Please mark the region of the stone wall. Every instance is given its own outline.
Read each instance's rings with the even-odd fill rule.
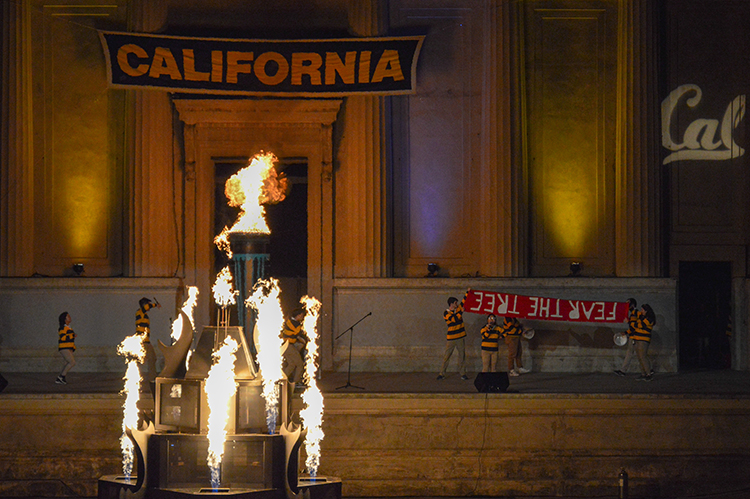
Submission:
[[[152,340],[170,344],[171,324],[184,300],[184,289],[180,280],[175,278],[4,278],[0,279],[0,372],[58,372],[64,363],[57,350],[58,334],[58,317],[64,310],[70,313],[72,321],[71,326],[76,333],[76,370],[83,372],[125,372],[125,364],[116,351],[117,345],[126,337],[135,333],[135,313],[139,306],[138,301],[142,296],[158,300],[163,307],[149,312]]]
[[[337,279],[334,283],[334,338],[368,313],[373,313],[354,328],[352,340],[352,370],[370,372],[439,371],[445,344],[445,324],[442,316],[449,296],[462,297],[467,288],[524,295],[583,300],[623,301],[634,296],[639,304],[650,303],[656,312],[657,320],[649,353],[656,370],[663,372],[677,371],[677,288],[675,279],[618,278],[604,279],[595,278],[451,279],[434,278],[429,279]],[[624,323],[621,327],[568,322],[536,321],[522,321],[525,325],[535,328],[535,338],[523,341],[524,365],[536,371],[555,372],[606,372],[620,366],[626,347],[615,347],[612,334],[628,329]],[[465,313],[466,334],[467,370],[477,372],[481,370],[480,331],[486,320],[484,315]],[[335,371],[348,369],[349,339],[348,334],[333,342]],[[501,343],[500,359],[505,359],[505,346]],[[632,360],[631,368],[637,371],[637,360]],[[451,369],[456,370],[456,361],[452,359]],[[504,371],[505,362],[499,364]]]
[[[492,394],[439,396],[426,394],[374,395],[350,398],[333,394],[326,397],[325,438],[322,444],[321,473],[343,478],[343,496],[364,497],[374,496],[597,497],[618,497],[618,475],[623,468],[628,473],[631,497],[689,497],[750,488],[750,462],[748,452],[750,432],[744,422],[750,408],[749,399],[692,398],[644,395],[617,396]]]
[[[451,496],[520,497],[560,496],[573,497],[616,497],[620,470],[627,470],[631,497],[689,497],[750,489],[750,428],[745,424],[750,414],[750,401],[747,397],[721,398],[713,396],[525,394],[333,394],[326,395],[319,475],[341,477],[344,497]],[[0,395],[0,494],[4,497],[30,497],[95,496],[100,476],[120,473],[121,398],[115,395]]]
[[[513,279],[467,278],[384,278],[380,279],[334,279],[332,303],[323,303],[322,314],[332,317],[332,331],[320,330],[323,370],[346,371],[349,365],[349,333],[340,335],[372,311],[352,332],[352,370],[362,372],[406,372],[439,370],[445,343],[445,326],[442,314],[449,296],[461,297],[467,288],[525,295],[587,300],[621,301],[634,296],[640,303],[650,303],[656,311],[657,321],[649,354],[658,372],[677,371],[677,310],[676,281],[672,279],[524,278]],[[61,368],[62,360],[57,351],[57,317],[65,309],[71,314],[76,334],[76,370],[83,372],[124,372],[123,360],[116,353],[117,344],[134,332],[134,315],[141,296],[158,299],[163,307],[151,312],[152,340],[170,344],[171,323],[184,299],[184,287],[180,279],[118,278],[6,278],[0,280],[0,372],[55,372]],[[626,328],[579,323],[523,321],[536,330],[535,338],[523,342],[524,365],[536,371],[553,372],[609,372],[621,363],[626,348],[614,346],[613,334]],[[481,370],[479,331],[485,320],[484,315],[467,313],[464,317],[467,330],[467,368],[471,373]],[[209,290],[200,290],[199,303],[211,299]],[[737,335],[742,334],[742,322],[737,320]],[[501,360],[505,354],[505,346],[501,343]],[[449,369],[457,369],[454,359]],[[637,370],[635,359],[630,368]]]
[[[99,395],[0,395],[0,426],[3,430],[0,436],[0,497],[57,497],[70,496],[93,497],[97,495],[96,483],[99,475],[121,473],[122,461],[119,448],[119,439],[122,432],[122,399],[118,394]]]

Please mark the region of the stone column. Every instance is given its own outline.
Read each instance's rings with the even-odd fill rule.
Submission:
[[[618,277],[656,277],[661,275],[662,219],[660,201],[661,167],[658,160],[658,148],[657,124],[659,108],[655,77],[657,73],[655,46],[655,15],[653,2],[646,0],[621,0],[619,4],[618,21],[618,77],[616,179],[616,217],[615,268]]]
[[[512,155],[513,139],[511,124],[512,92],[512,75],[511,62],[513,58],[511,39],[511,9],[509,0],[492,0],[486,3],[483,28],[486,32],[482,56],[486,62],[483,77],[483,122],[481,176],[479,190],[481,201],[479,205],[480,232],[479,236],[480,252],[480,274],[487,276],[524,276],[527,267],[525,245],[527,231],[521,208],[527,186],[521,173],[522,163],[513,161]]]
[[[183,171],[184,178],[183,191],[183,208],[182,212],[184,224],[182,243],[184,248],[183,255],[183,272],[187,281],[194,285],[198,282],[199,273],[206,268],[199,263],[197,248],[199,238],[197,232],[196,202],[198,198],[196,178],[197,162],[196,154],[197,132],[196,123],[184,123],[183,130],[184,155],[183,160],[184,164]]]
[[[390,272],[387,193],[388,180],[384,133],[384,98],[376,96],[349,96],[345,102],[344,130],[341,140],[341,153],[335,181],[336,199],[336,221],[337,225],[335,273],[337,277],[386,277]],[[379,13],[377,0],[366,1],[352,0],[348,3],[349,23],[352,31],[359,36],[376,36],[379,32]]]
[[[128,179],[130,204],[128,221],[129,233],[128,243],[127,274],[131,276],[172,276],[178,269],[177,212],[174,195],[175,181],[173,167],[173,124],[171,102],[167,92],[155,90],[135,90],[132,95],[132,129],[131,154],[128,169]],[[166,20],[167,2],[163,0],[139,0],[133,4],[133,30],[139,32],[155,32],[162,28]]]
[[[0,275],[14,277],[31,276],[34,271],[33,249],[34,237],[34,171],[32,141],[33,137],[31,71],[31,7],[25,2],[3,2],[0,6],[2,10],[2,37],[0,48],[2,81],[0,87],[2,91],[0,107],[2,114],[0,118]]]

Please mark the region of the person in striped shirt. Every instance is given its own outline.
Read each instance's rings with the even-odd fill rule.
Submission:
[[[443,316],[447,326],[446,345],[442,367],[437,379],[441,380],[445,378],[446,372],[450,359],[454,350],[458,351],[459,370],[462,380],[469,380],[466,374],[465,359],[465,341],[466,333],[463,320],[464,305],[468,290],[459,304],[458,298],[452,297],[448,298],[448,308],[444,311]]]
[[[653,377],[653,371],[650,367],[647,357],[647,353],[651,339],[651,333],[656,321],[655,313],[649,304],[643,304],[635,322],[632,335],[634,342],[635,349],[639,362],[642,374],[636,379],[642,381],[651,381]]]
[[[481,344],[482,372],[497,372],[498,348],[498,342],[502,329],[496,323],[496,316],[490,313],[487,317],[487,323],[481,330]]]
[[[282,328],[281,335],[283,342],[283,371],[290,383],[295,384],[302,382],[304,373],[306,350],[306,345],[309,340],[305,332],[302,328],[302,322],[306,314],[305,309],[299,308],[293,311],[285,321]]]
[[[626,354],[620,369],[613,371],[619,376],[626,376],[626,375],[630,361],[635,351],[635,341],[633,338],[634,329],[638,319],[637,301],[632,297],[627,300],[629,307],[628,327],[627,336],[628,337]]]
[[[74,352],[76,348],[74,342],[76,335],[74,331],[70,328],[71,318],[68,312],[64,312],[59,315],[58,344],[58,350],[66,363],[61,372],[56,379],[56,384],[67,384],[66,375],[76,364],[74,356]]]
[[[505,317],[501,327],[504,340],[508,348],[508,376],[515,376],[530,372],[522,366],[522,348],[521,337],[523,332],[523,328],[519,320],[515,317]],[[515,368],[517,364],[517,369]]]
[[[153,308],[162,308],[158,301],[154,302],[144,296],[139,301],[139,307],[135,315],[136,334],[141,336],[143,345],[146,351],[145,363],[147,371],[144,381],[150,382],[154,380],[156,376],[156,353],[150,341],[150,319],[147,312]]]

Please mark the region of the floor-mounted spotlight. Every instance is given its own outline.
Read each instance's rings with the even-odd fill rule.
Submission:
[[[571,262],[570,267],[570,276],[576,277],[581,275],[582,269],[582,264],[583,263],[574,261],[575,262]]]
[[[439,269],[439,266],[435,263],[429,263],[427,266],[427,270],[428,272],[427,277],[437,277],[437,273]]]
[[[75,263],[77,264],[73,264],[72,268],[76,275],[79,276],[84,272],[84,264],[82,263]]]

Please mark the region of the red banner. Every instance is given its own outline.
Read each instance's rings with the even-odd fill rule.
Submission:
[[[469,290],[464,307],[466,312],[480,314],[487,314],[492,313],[498,316],[509,316],[534,320],[606,323],[619,323],[626,322],[628,318],[628,302],[589,301],[527,296],[486,291]]]

